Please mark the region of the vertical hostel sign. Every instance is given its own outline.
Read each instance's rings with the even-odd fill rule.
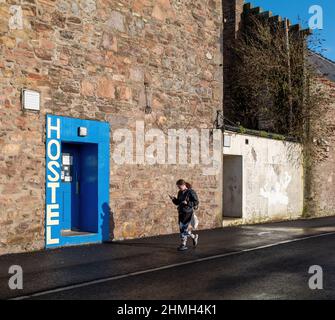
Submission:
[[[61,175],[61,166],[60,162],[61,158],[61,119],[54,116],[47,116],[47,126],[46,131],[47,135],[46,144],[46,212],[45,229],[46,247],[57,245],[60,243],[60,198],[59,194]]]

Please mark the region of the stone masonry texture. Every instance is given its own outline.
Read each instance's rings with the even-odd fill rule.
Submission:
[[[218,110],[222,110],[222,54],[220,40],[222,29],[222,13],[221,0],[88,0],[72,1],[56,0],[0,0],[0,254],[44,249],[45,183],[45,117],[46,113],[80,118],[107,121],[111,124],[111,152],[114,148],[112,134],[118,128],[128,128],[135,130],[135,120],[143,120],[147,128],[212,128]],[[175,192],[175,181],[180,178],[190,180],[199,194],[201,203],[199,214],[202,229],[220,226],[222,210],[221,176],[203,176],[200,166],[140,165],[128,165],[118,166],[111,161],[110,189],[111,223],[111,239],[122,239],[178,232],[176,210],[166,197],[166,192]],[[23,112],[21,108],[21,91],[24,87],[41,92],[41,109],[39,113]],[[144,113],[146,104],[144,83],[147,83],[152,114]]]
[[[328,100],[329,104],[326,109],[327,113],[322,116],[322,125],[326,125],[329,129],[329,136],[322,138],[322,141],[315,141],[316,152],[312,162],[311,173],[311,193],[306,201],[309,206],[310,211],[306,214],[313,216],[327,216],[334,215],[335,209],[335,102],[335,83],[324,77],[320,77],[318,81]]]

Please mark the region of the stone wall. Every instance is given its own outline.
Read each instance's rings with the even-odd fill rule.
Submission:
[[[244,0],[223,0],[223,9],[224,27],[222,37],[223,54],[224,60],[223,66],[224,82],[224,96],[225,116],[227,117],[229,114],[229,108],[232,104],[231,89],[230,83],[231,83],[233,68],[234,56],[232,48],[233,47],[242,23],[242,17],[244,2]],[[227,111],[226,106],[229,106]]]
[[[135,130],[135,120],[144,120],[147,128],[212,128],[217,110],[222,110],[222,55],[220,41],[222,26],[221,0],[83,0],[79,1],[25,0],[20,1],[2,0],[0,4],[0,236],[0,254],[40,249],[44,248],[45,158],[45,117],[47,113],[109,122],[113,131],[118,128],[130,128]],[[117,166],[111,161],[110,192],[110,203],[112,211],[111,228],[111,240],[164,234],[178,231],[176,211],[167,198],[165,191],[175,192],[174,182],[180,177],[192,181],[202,201],[200,214],[201,228],[212,228],[220,225],[222,205],[220,176],[203,176],[200,166],[136,165]],[[24,87],[41,92],[41,113],[22,112],[21,107],[21,91]],[[152,114],[145,114],[146,99],[144,82],[148,87],[148,99],[152,109]]]
[[[308,211],[305,213],[309,216],[327,216],[335,214],[335,119],[335,83],[325,78],[319,78],[319,80],[325,93],[329,103],[326,108],[326,114],[322,116],[320,123],[328,127],[329,134],[322,138],[317,139],[314,143],[316,150],[310,173],[310,192],[306,201]]]

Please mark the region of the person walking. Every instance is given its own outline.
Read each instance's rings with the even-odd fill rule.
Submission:
[[[178,220],[180,231],[181,244],[178,248],[179,251],[183,251],[188,249],[187,245],[187,241],[188,237],[192,237],[194,247],[197,246],[199,237],[198,234],[194,234],[189,230],[189,226],[191,222],[194,213],[194,209],[198,207],[199,203],[198,197],[196,193],[192,188],[192,186],[182,178],[175,183],[179,190],[177,196],[178,197],[170,197],[173,203],[177,206],[178,212]]]

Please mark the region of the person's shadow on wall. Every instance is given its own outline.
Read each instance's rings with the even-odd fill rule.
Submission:
[[[102,220],[102,225],[101,227],[104,241],[108,242],[114,239],[114,234],[115,226],[114,217],[114,213],[111,209],[108,203],[103,203],[102,208],[102,212],[101,216]]]

